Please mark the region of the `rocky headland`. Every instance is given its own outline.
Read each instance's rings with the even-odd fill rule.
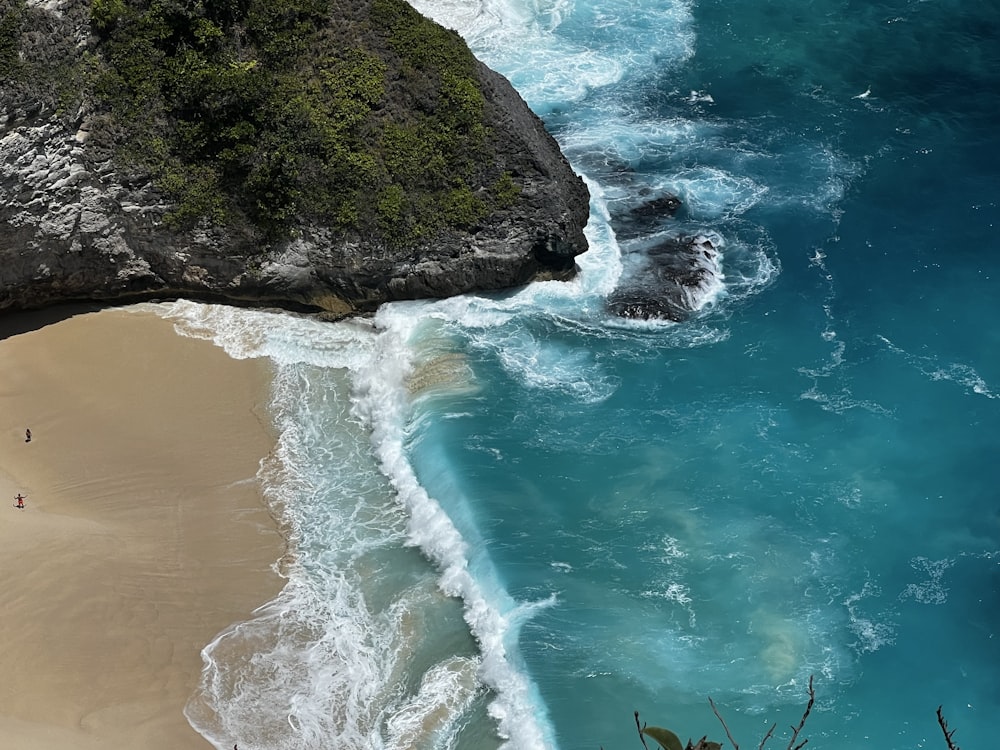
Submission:
[[[401,0],[251,0],[198,4],[174,0],[0,0],[0,310],[32,309],[69,301],[121,302],[153,298],[182,297],[326,312],[337,316],[371,311],[384,301],[503,289],[538,279],[572,277],[575,256],[584,251],[589,194],[541,123],[506,80],[474,59],[461,39],[417,15]]]

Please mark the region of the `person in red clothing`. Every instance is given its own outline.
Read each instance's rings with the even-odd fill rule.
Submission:
[[[16,507],[22,509],[25,507],[23,502],[26,498],[19,493],[15,498],[17,502]]]

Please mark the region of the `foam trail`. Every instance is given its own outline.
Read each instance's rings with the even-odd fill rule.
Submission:
[[[999,395],[993,391],[986,380],[972,367],[963,363],[950,363],[942,364],[938,358],[912,354],[901,348],[884,336],[878,334],[877,339],[883,343],[890,352],[902,356],[905,362],[932,381],[946,381],[956,383],[971,393],[991,399],[996,399]]]
[[[470,659],[456,658],[445,663],[432,667],[425,675],[418,695],[391,718],[387,726],[390,737],[389,745],[394,747],[419,748],[428,746],[428,740],[436,746],[450,747],[448,733],[452,729],[453,717],[462,715],[469,707],[476,693],[478,685],[477,671],[478,663]]]
[[[268,356],[277,364],[271,410],[280,439],[272,459],[262,465],[260,476],[265,493],[287,532],[294,557],[284,568],[289,582],[276,600],[256,612],[253,620],[231,626],[204,649],[205,666],[201,688],[185,710],[191,724],[218,748],[230,747],[234,738],[255,747],[276,750],[327,748],[332,741],[345,748],[452,747],[465,713],[486,684],[498,693],[489,710],[510,747],[523,750],[549,747],[538,722],[534,690],[507,658],[514,630],[468,570],[467,545],[436,502],[421,489],[404,453],[403,437],[409,410],[407,378],[411,370],[409,310],[378,330],[369,323],[328,324],[302,317],[180,302],[157,308],[185,334],[211,340],[235,357]],[[482,654],[449,655],[427,668],[413,692],[399,692],[426,632],[417,622],[443,601],[438,588],[465,601],[465,618],[480,644]],[[440,567],[441,578],[432,570],[419,582],[394,593],[377,583],[368,558],[407,543],[416,545]],[[387,478],[395,489],[395,499],[377,486]],[[392,597],[385,609],[374,605],[373,598]],[[371,453],[372,445],[382,466],[379,473]],[[342,434],[353,421],[353,434]]]
[[[768,187],[757,184],[752,178],[737,176],[715,167],[702,166],[682,169],[665,182],[664,188],[681,199],[693,217],[706,220],[727,220],[745,213],[760,202],[768,192]]]
[[[183,334],[212,340],[236,358],[268,356],[278,364],[274,410],[280,416],[280,439],[274,462],[261,470],[269,494],[296,499],[284,515],[293,547],[302,558],[288,571],[289,582],[279,598],[250,621],[230,628],[205,649],[206,666],[201,697],[188,707],[191,723],[221,749],[238,731],[260,748],[318,748],[334,737],[347,747],[372,748],[377,727],[386,725],[400,748],[406,746],[420,726],[446,744],[456,713],[465,710],[483,683],[497,692],[489,710],[506,745],[515,750],[537,750],[554,746],[538,717],[543,714],[535,688],[517,666],[511,649],[524,613],[512,621],[503,611],[518,612],[499,586],[492,584],[493,602],[469,569],[468,546],[446,514],[420,485],[406,456],[404,438],[410,407],[408,380],[413,371],[413,337],[421,319],[443,313],[430,302],[384,306],[373,324],[359,322],[332,324],[299,317],[177,302],[164,311]],[[401,627],[388,615],[373,614],[358,581],[351,580],[353,561],[370,549],[405,541],[392,530],[406,523],[405,539],[439,566],[441,590],[464,601],[465,618],[481,649],[481,658],[439,664],[425,674],[420,691],[400,704],[389,695],[409,648],[400,642]],[[330,553],[310,549],[317,529],[302,526],[330,515],[324,502],[330,490],[298,469],[318,461],[299,452],[330,439],[329,435],[308,435],[308,415],[299,413],[309,392],[322,390],[316,373],[301,377],[297,366],[348,370],[352,376],[351,415],[370,431],[370,443],[406,517],[383,510],[381,518],[363,520],[374,511],[359,507],[327,522],[331,530],[320,535]],[[460,312],[480,308],[479,323],[505,321],[513,310],[471,297],[456,303]],[[440,684],[465,687],[459,693],[447,692]],[[381,537],[363,532],[387,528]],[[336,700],[312,700],[312,696],[336,696]],[[325,455],[318,463],[338,464]]]
[[[135,309],[150,309],[173,321],[178,334],[212,341],[234,359],[268,357],[280,365],[305,364],[319,367],[340,368],[356,371],[371,357],[375,332],[370,321],[360,317],[332,324],[307,316],[297,316],[291,313],[241,309],[222,305],[209,305],[182,300],[170,303],[146,306],[138,305]]]
[[[302,370],[298,363],[277,364],[271,408],[279,436],[276,449],[259,473],[265,495],[286,531],[293,557],[285,562],[286,586],[277,599],[256,612],[255,617],[220,634],[204,651],[205,667],[200,691],[190,702],[185,712],[194,727],[221,749],[236,740],[253,747],[275,750],[325,749],[333,743],[346,748],[382,748],[379,729],[399,710],[399,675],[406,670],[408,657],[419,645],[418,636],[408,624],[408,612],[424,609],[433,597],[433,577],[400,590],[389,588],[367,571],[370,556],[403,544],[405,520],[394,503],[378,501],[380,476],[369,458],[361,430],[346,434],[349,402],[341,397],[348,388],[339,368]],[[386,606],[375,606],[371,598],[380,592],[390,600]],[[298,357],[282,345],[280,354],[288,361]],[[357,367],[360,358],[349,352],[344,355]],[[232,331],[218,331],[222,340]]]
[[[509,642],[516,634],[511,622],[501,611],[511,609],[511,604],[498,585],[490,587],[507,601],[491,602],[476,577],[469,571],[469,549],[450,519],[419,483],[407,458],[403,437],[409,406],[405,384],[412,367],[412,345],[420,319],[412,314],[412,305],[386,305],[376,314],[376,324],[382,332],[378,339],[370,373],[359,378],[357,385],[357,411],[371,428],[373,448],[408,515],[408,536],[442,571],[440,586],[445,593],[463,599],[466,620],[480,647],[483,658],[479,677],[497,693],[489,708],[491,716],[497,721],[500,734],[512,750],[538,750],[554,746],[548,729],[540,721],[540,703],[534,687],[510,660]]]

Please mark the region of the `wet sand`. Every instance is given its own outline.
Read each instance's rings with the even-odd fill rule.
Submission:
[[[31,331],[31,317],[0,322],[0,405],[0,727],[3,745],[21,750],[137,748],[148,750],[212,747],[186,721],[182,709],[197,685],[202,665],[199,651],[217,634],[275,596],[283,583],[271,566],[283,555],[283,540],[263,503],[256,479],[258,463],[274,446],[263,415],[270,373],[266,361],[235,361],[210,343],[176,336],[170,323],[151,313],[122,309],[77,315]],[[26,496],[25,509],[14,508],[17,492]]]

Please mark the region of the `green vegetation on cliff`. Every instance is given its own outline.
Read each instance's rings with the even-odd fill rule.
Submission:
[[[493,204],[510,200],[503,174],[490,177],[495,190],[478,191],[476,170],[487,135],[474,59],[460,37],[423,18],[402,0],[373,0],[370,5],[334,0],[92,0],[91,22],[100,39],[96,94],[112,116],[109,125],[123,135],[118,154],[133,167],[148,172],[177,205],[168,219],[182,226],[204,218],[223,225],[244,216],[271,240],[286,235],[298,219],[315,220],[339,229],[379,237],[388,244],[407,244],[448,226],[466,228],[485,217]]]
[[[63,118],[72,118],[78,110],[85,94],[90,57],[77,49],[73,39],[54,29],[45,20],[45,11],[28,5],[24,0],[0,0],[0,101],[6,109],[22,109],[23,111],[53,113]]]
[[[73,82],[77,101],[89,100],[91,143],[108,149],[127,174],[148,175],[173,204],[166,220],[178,228],[203,223],[252,228],[268,241],[290,236],[298,224],[312,222],[388,245],[408,245],[448,228],[467,229],[517,199],[516,185],[489,157],[490,142],[476,62],[461,37],[420,16],[403,0],[91,0],[89,22],[95,41],[86,51],[76,50],[58,77]],[[0,11],[0,85],[33,86],[32,73],[23,65],[27,8],[23,0],[5,0]],[[45,88],[52,100],[61,98],[55,78]]]
[[[18,63],[18,57],[19,39],[24,5],[23,1],[0,7],[0,71],[12,71]]]

